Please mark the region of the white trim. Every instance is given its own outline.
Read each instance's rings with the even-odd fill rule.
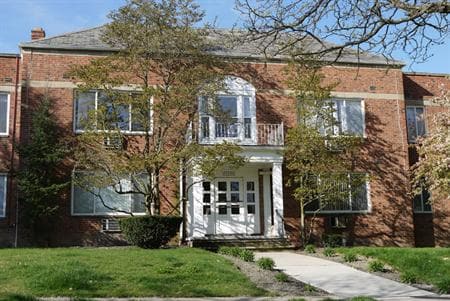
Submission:
[[[120,212],[113,212],[99,213],[95,213],[95,202],[94,200],[94,205],[93,207],[94,213],[75,213],[74,210],[74,189],[75,187],[73,179],[75,173],[86,173],[86,171],[77,171],[73,170],[72,172],[71,179],[71,216],[79,216],[104,217],[113,216],[122,217],[120,216],[127,217],[132,215]],[[130,212],[135,216],[144,216],[148,214],[146,213],[136,213]],[[130,197],[131,199],[131,195],[130,193]]]
[[[74,90],[73,97],[73,106],[72,129],[75,134],[82,134],[86,131],[81,129],[76,129],[77,119],[77,112],[76,108],[77,100],[77,93],[81,90]],[[148,134],[144,131],[120,130],[120,133],[131,136],[140,136]],[[148,133],[150,136],[153,132],[153,104],[154,100],[152,96],[150,99],[151,108],[150,111],[150,127]],[[94,101],[95,111],[97,111],[98,107],[98,95],[101,90],[90,90],[85,93],[95,93],[95,97]],[[129,129],[133,128],[132,127],[132,116],[131,112],[132,106],[130,103],[129,108]],[[133,91],[137,91],[138,94],[140,92],[136,90],[118,90],[117,91],[129,92]],[[102,132],[109,133],[108,129],[103,131],[99,130],[96,132]]]
[[[11,106],[10,100],[11,94],[9,93],[0,92],[0,95],[6,95],[7,97],[7,104],[6,121],[6,132],[0,132],[0,137],[7,137],[9,136],[9,132],[10,112],[10,104]],[[15,126],[14,124],[13,126]]]
[[[7,199],[8,185],[8,174],[6,173],[0,173],[0,176],[4,176],[4,198],[2,201],[0,198],[0,202],[3,202],[3,214],[0,215],[0,218],[5,218],[6,216]]]

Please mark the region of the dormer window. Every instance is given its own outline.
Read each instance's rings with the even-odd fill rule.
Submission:
[[[228,77],[226,80],[226,91],[220,92],[215,99],[209,99],[205,97],[200,98],[200,139],[202,143],[213,143],[225,140],[250,144],[256,144],[256,119],[255,88],[250,84],[242,79],[234,77]]]

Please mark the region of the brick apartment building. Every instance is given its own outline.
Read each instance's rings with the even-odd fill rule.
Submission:
[[[316,237],[329,233],[345,233],[349,244],[387,246],[450,246],[450,203],[447,199],[435,202],[432,207],[428,204],[426,192],[413,199],[408,196],[409,189],[408,170],[417,158],[414,149],[415,137],[425,134],[433,116],[440,109],[429,101],[439,94],[441,88],[450,89],[450,80],[446,75],[402,72],[402,62],[388,61],[376,55],[362,54],[359,60],[350,55],[342,57],[339,62],[323,68],[326,82],[340,81],[332,93],[342,131],[365,137],[358,161],[358,170],[369,175],[370,180],[362,188],[365,193],[356,196],[349,193],[349,198],[337,206],[323,210],[318,217]],[[227,140],[240,144],[248,163],[238,170],[223,170],[214,181],[193,184],[186,210],[186,240],[199,241],[237,239],[270,241],[288,239],[294,244],[298,242],[299,209],[286,186],[283,154],[284,132],[296,123],[295,99],[289,97],[282,71],[286,63],[283,57],[276,57],[268,61],[248,44],[232,49],[219,49],[215,54],[226,60],[240,61],[239,70],[227,78],[229,95],[222,95],[219,100],[232,108],[238,122],[233,129],[225,127],[212,117],[202,116],[199,128],[206,129],[198,139],[205,145]],[[19,212],[17,187],[14,176],[19,166],[19,159],[14,151],[14,144],[25,141],[30,129],[30,115],[43,93],[48,93],[54,102],[55,114],[66,135],[75,135],[82,129],[79,120],[86,113],[84,103],[97,101],[97,92],[87,93],[81,99],[68,73],[71,64],[86,64],[91,59],[117,51],[101,41],[102,26],[82,31],[46,38],[44,30],[37,28],[32,31],[32,41],[20,45],[20,55],[0,54],[0,236],[0,246],[27,245]],[[98,201],[73,185],[61,194],[59,212],[60,218],[52,237],[52,245],[59,246],[83,245],[109,245],[123,243],[120,233],[114,231],[115,221],[119,214],[98,206]],[[176,186],[167,194],[163,210],[177,205]],[[136,214],[146,214],[140,206],[133,206]],[[72,171],[67,171],[67,177],[71,177]]]

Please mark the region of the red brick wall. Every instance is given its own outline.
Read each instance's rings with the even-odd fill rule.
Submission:
[[[450,107],[441,107],[435,105],[430,101],[442,95],[442,91],[450,91],[450,79],[449,75],[444,75],[420,73],[405,73],[403,78],[405,89],[405,96],[407,104],[416,105],[422,105],[425,107],[426,125],[428,131],[433,130],[433,119],[436,115],[445,111],[449,112]],[[440,246],[450,246],[450,199],[434,199],[432,204],[433,210],[433,214],[415,214],[414,220],[416,243],[417,246],[429,246],[433,245]],[[418,160],[414,145],[410,145],[410,164],[412,165]]]
[[[340,66],[342,67],[324,67],[324,72],[327,82],[340,82],[334,91],[346,92],[373,93],[364,97],[367,135],[358,163],[358,168],[369,173],[371,177],[371,201],[372,211],[368,214],[355,216],[349,235],[355,244],[388,245],[414,245],[413,218],[411,202],[405,195],[408,190],[407,171],[408,167],[404,103],[402,99],[392,100],[392,95],[403,94],[403,80],[401,71],[397,69]],[[29,118],[33,105],[46,90],[55,101],[55,112],[61,126],[68,135],[72,135],[73,97],[73,88],[51,88],[54,81],[71,83],[67,75],[71,64],[85,64],[93,57],[67,54],[63,55],[24,52],[22,66],[23,66],[22,79],[26,81],[23,91],[22,135],[25,140],[29,129]],[[282,120],[287,127],[293,126],[296,120],[294,99],[286,95],[283,68],[284,64],[266,63],[244,63],[236,66],[235,74],[251,82],[257,89],[257,123],[278,123]],[[55,244],[68,245],[93,245],[109,241],[116,242],[115,237],[109,237],[99,232],[99,218],[70,217],[70,192],[61,196],[61,221],[55,234]],[[294,238],[298,233],[298,209],[287,188],[284,195],[285,203],[285,214],[287,229]],[[163,207],[164,212],[175,210],[170,203],[175,201],[175,182],[164,189],[167,201]],[[324,218],[319,217],[319,223],[325,225]],[[36,81],[40,82],[41,88],[36,88]],[[390,97],[383,98],[383,94],[390,94]]]
[[[17,140],[20,129],[20,110],[16,110],[16,95],[17,97],[17,107],[20,107],[20,90],[17,86],[19,93],[16,93],[17,57],[13,56],[4,56],[0,55],[0,91],[9,93],[10,98],[9,127],[9,134],[5,137],[0,137],[0,173],[8,173],[8,179],[6,201],[6,218],[0,218],[0,246],[8,246],[13,244],[15,231],[15,212],[16,200],[15,198],[17,190],[14,175],[12,168],[17,170],[18,164],[17,156],[13,155],[14,151],[13,146],[14,136]]]

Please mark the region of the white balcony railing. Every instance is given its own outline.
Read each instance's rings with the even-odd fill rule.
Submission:
[[[284,145],[284,127],[283,123],[279,124],[257,124],[257,144],[260,145],[266,145],[279,146]]]
[[[227,141],[233,142],[242,145],[256,145],[279,146],[284,145],[284,128],[283,123],[279,124],[257,124],[250,122],[238,123],[240,122],[232,123],[210,123],[209,119],[200,124],[199,134],[200,138],[199,142],[203,144],[212,144]]]

